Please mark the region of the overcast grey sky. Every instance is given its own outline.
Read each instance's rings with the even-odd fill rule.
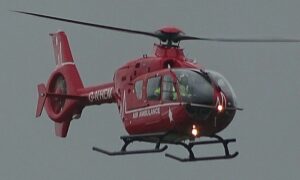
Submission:
[[[215,70],[223,74],[231,83],[237,95],[239,104],[246,109],[237,114],[231,125],[219,134],[228,138],[237,138],[237,143],[230,146],[232,150],[240,151],[240,155],[232,160],[189,163],[181,163],[165,158],[163,154],[155,154],[120,157],[110,157],[91,151],[94,145],[109,149],[118,149],[122,144],[118,137],[126,133],[121,122],[115,104],[86,108],[80,120],[72,122],[68,137],[64,139],[55,137],[52,123],[44,112],[40,119],[34,118],[37,98],[36,85],[41,82],[46,82],[54,66],[54,60],[51,41],[48,33],[61,29],[67,33],[76,63],[85,85],[97,84],[111,81],[115,70],[128,60],[152,53],[152,46],[155,40],[147,37],[118,33],[32,17],[9,12],[9,10],[24,10],[97,23],[149,31],[153,31],[165,25],[175,25],[181,28],[188,34],[196,36],[219,37],[274,37],[300,38],[300,1],[296,0],[200,0],[189,1],[155,0],[88,0],[84,1],[76,0],[0,0],[0,57],[0,179],[10,180],[23,179],[64,179],[68,180],[81,179],[104,179],[108,180],[121,179],[135,180],[142,179],[149,180],[158,179],[162,180],[177,179],[221,179],[225,180],[240,179],[246,180],[261,179],[267,180],[282,179],[299,180],[300,152],[299,111],[300,89],[299,73],[300,67],[300,44],[269,44],[265,43],[257,44],[197,42],[186,42],[182,44],[188,57],[197,59],[206,68]],[[184,154],[179,147],[171,146],[167,151]],[[204,148],[201,152],[208,154],[217,147],[213,146],[209,148]]]

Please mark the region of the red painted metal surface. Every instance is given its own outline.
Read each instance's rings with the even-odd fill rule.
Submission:
[[[174,86],[178,89],[176,78],[172,69],[185,69],[187,68],[199,70],[203,67],[184,56],[182,48],[171,46],[173,47],[154,44],[155,51],[153,56],[145,56],[127,63],[116,71],[112,82],[90,87],[84,87],[73,59],[67,38],[64,32],[51,33],[54,49],[56,67],[50,76],[47,85],[39,84],[39,100],[37,110],[37,116],[40,115],[44,104],[49,117],[55,122],[55,131],[57,136],[64,137],[67,135],[68,129],[71,121],[80,117],[82,111],[85,106],[96,105],[100,105],[106,103],[116,103],[123,123],[125,128],[129,134],[136,134],[162,132],[175,132],[179,134],[189,134],[194,124],[200,131],[199,136],[213,134],[225,128],[231,121],[233,117],[223,119],[219,118],[217,123],[216,117],[219,116],[216,112],[211,113],[206,121],[200,121],[194,117],[192,118],[187,111],[187,104],[179,99],[175,101],[151,100],[147,99],[147,80],[153,77],[163,77],[168,75],[174,79]],[[180,29],[173,27],[166,27],[159,30],[168,33],[177,33],[182,32]],[[137,93],[135,87],[137,81],[141,81],[141,97],[137,98]],[[214,103],[220,96],[220,91],[214,90]],[[179,94],[177,91],[177,98]]]
[[[158,31],[160,31],[166,33],[183,33],[183,31],[178,28],[174,26],[166,26],[162,28]]]

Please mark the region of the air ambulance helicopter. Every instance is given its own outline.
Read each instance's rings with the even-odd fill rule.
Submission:
[[[230,84],[220,73],[206,69],[192,60],[185,57],[183,50],[179,45],[182,40],[195,40],[225,42],[300,42],[300,40],[280,38],[252,39],[208,38],[189,36],[178,28],[168,26],[153,32],[148,32],[90,23],[23,11],[13,11],[19,13],[71,23],[122,32],[149,36],[159,39],[160,44],[154,44],[155,52],[153,56],[144,56],[138,59],[130,61],[116,70],[112,82],[85,88],[73,59],[66,34],[62,31],[50,34],[52,38],[56,65],[46,85],[42,83],[38,85],[38,103],[35,117],[40,117],[44,106],[50,119],[54,121],[56,135],[60,137],[66,137],[70,123],[74,119],[79,119],[85,106],[100,105],[107,103],[116,103],[123,124],[129,135],[119,137],[125,142],[120,151],[111,152],[94,146],[93,150],[110,156],[119,155],[154,153],[159,153],[164,151],[168,148],[167,144],[183,146],[188,152],[188,157],[179,157],[166,152],[165,156],[182,162],[207,160],[230,159],[237,156],[239,152],[229,153],[228,143],[236,142],[236,139],[225,139],[217,134],[223,130],[231,123],[237,110],[243,110],[237,106],[236,96]],[[194,154],[193,147],[208,144],[222,144],[224,149],[224,155],[199,157]],[[155,144],[153,149],[128,150],[127,147],[134,142],[146,142]],[[208,137],[213,139],[202,141],[201,137]]]

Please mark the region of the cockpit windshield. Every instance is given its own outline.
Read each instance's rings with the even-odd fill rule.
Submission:
[[[230,107],[236,107],[237,105],[236,100],[236,96],[231,85],[230,86],[229,82],[225,79],[226,78],[219,73],[211,70],[206,70],[209,76],[214,82],[221,90],[226,96],[228,100],[228,104],[226,104]]]
[[[209,81],[208,77],[205,77],[205,74],[200,72],[194,71],[190,69],[174,69],[173,71],[175,74],[177,79],[178,85],[178,90],[179,94],[181,97],[182,101],[190,103],[212,105],[213,103],[213,88],[210,81]]]

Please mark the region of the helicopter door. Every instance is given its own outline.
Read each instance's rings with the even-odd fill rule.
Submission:
[[[147,106],[147,104],[144,99],[145,94],[144,89],[144,82],[143,78],[138,78],[140,79],[135,80],[131,88],[133,93],[128,93],[128,99],[127,104],[128,110],[135,110]]]
[[[146,128],[150,130],[155,130],[159,131],[161,127],[160,122],[161,124],[161,106],[160,108],[161,102],[161,76],[159,75],[152,75],[147,77],[147,80],[145,80],[145,91],[144,102],[146,102],[146,105],[141,112],[140,110],[139,114],[140,120],[144,122],[144,125],[146,125]]]

